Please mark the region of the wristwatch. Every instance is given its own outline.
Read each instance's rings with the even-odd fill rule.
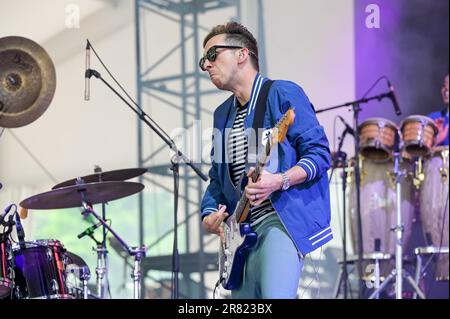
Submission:
[[[290,180],[286,173],[284,172],[281,173],[282,179],[282,181],[281,190],[286,191],[291,185]]]

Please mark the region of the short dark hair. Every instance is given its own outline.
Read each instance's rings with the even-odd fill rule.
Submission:
[[[240,24],[236,22],[229,22],[222,25],[215,26],[205,38],[203,43],[203,47],[205,47],[208,41],[215,36],[222,34],[226,34],[226,40],[227,44],[233,45],[237,45],[242,46],[246,48],[250,51],[250,58],[253,65],[259,73],[259,65],[258,50],[257,41],[252,34],[247,28]]]

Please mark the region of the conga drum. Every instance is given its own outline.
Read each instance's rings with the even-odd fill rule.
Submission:
[[[385,277],[391,272],[395,265],[396,233],[392,230],[396,227],[397,221],[397,206],[395,178],[393,174],[394,164],[392,160],[385,162],[378,162],[362,158],[360,167],[361,173],[361,178],[360,193],[363,254],[368,255],[379,253],[392,255],[392,259],[380,262],[380,276]],[[412,179],[408,176],[401,179],[401,201],[402,222],[404,227],[403,240],[403,248],[405,249],[411,237],[414,208]],[[348,216],[350,216],[351,226],[351,235],[354,252],[358,253],[358,223],[356,193],[356,188],[354,174],[350,171],[348,180]],[[369,265],[374,264],[373,260],[366,260],[363,265],[363,272],[365,276],[370,275],[370,271],[365,268]],[[412,170],[411,165],[409,161],[403,161],[400,165],[401,169],[408,170]]]
[[[433,149],[431,156],[424,160],[424,168],[425,178],[421,188],[420,201],[420,205],[422,228],[425,235],[431,242],[430,244],[437,248],[449,246],[449,150],[448,146],[441,146]],[[436,280],[449,280],[449,254],[437,254],[436,276]]]
[[[418,115],[412,115],[403,120],[400,125],[403,144],[403,150],[411,155],[411,156],[416,157],[426,156],[430,154],[435,142],[435,138],[438,133],[438,128],[432,119],[426,116]]]
[[[376,162],[385,161],[391,158],[394,148],[395,142],[395,138],[398,133],[397,125],[389,120],[381,118],[370,118],[361,123],[359,127],[360,142],[359,145],[361,154],[366,158]]]

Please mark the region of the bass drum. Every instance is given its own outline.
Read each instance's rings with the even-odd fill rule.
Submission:
[[[396,235],[393,229],[396,225],[397,221],[396,211],[397,207],[396,202],[396,196],[395,179],[393,175],[394,164],[392,161],[384,162],[377,162],[363,158],[360,165],[361,177],[360,197],[363,250],[364,256],[372,254],[377,253],[389,254],[393,258],[380,262],[380,276],[385,277],[391,272],[395,265],[395,255]],[[413,188],[411,178],[405,176],[401,181],[402,193],[401,191],[402,205],[402,222],[404,227],[403,240],[403,249],[405,250],[411,236],[414,210],[413,197]],[[348,206],[347,216],[350,216],[351,226],[351,233],[353,248],[356,255],[358,251],[358,221],[356,205],[356,194],[354,173],[352,167],[349,172],[347,181],[348,185],[348,191],[347,195],[348,201]],[[368,275],[373,275],[373,268],[374,260],[368,260],[364,257],[363,272],[366,279]],[[400,165],[401,169],[409,171],[412,169],[410,162],[405,160]]]
[[[432,240],[430,244],[437,248],[449,246],[449,153],[449,149],[447,145],[444,147],[436,147],[433,151],[431,156],[424,160],[424,168],[425,178],[421,188],[420,203],[421,218],[423,231],[427,239]],[[436,276],[436,280],[449,280],[449,254],[437,254]]]

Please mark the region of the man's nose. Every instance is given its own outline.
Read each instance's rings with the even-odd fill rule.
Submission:
[[[204,65],[203,65],[205,69],[208,69],[208,67],[212,67],[212,63],[207,59],[205,59]]]

